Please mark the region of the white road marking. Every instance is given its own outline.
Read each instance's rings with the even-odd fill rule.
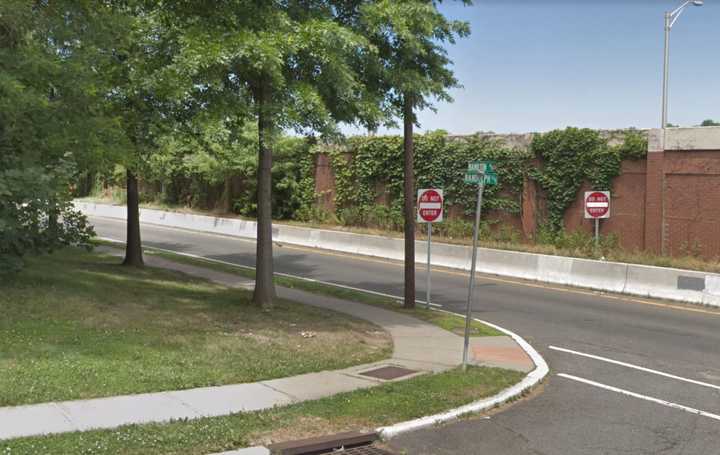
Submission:
[[[300,276],[278,272],[274,272],[275,275],[330,286],[371,294],[388,298],[396,299],[402,301],[403,297],[392,295],[370,290],[353,287],[335,283],[322,281]],[[150,246],[143,246],[144,249],[155,250],[207,261],[255,271],[255,267],[220,260],[198,255]],[[103,237],[98,237],[98,239],[115,243],[124,244],[125,242],[120,240]],[[430,307],[442,308],[443,305],[430,302]],[[416,300],[416,303],[425,305],[425,300]]]
[[[648,368],[599,356],[550,345],[549,349],[562,352],[597,360],[649,373],[697,385],[704,387],[720,390],[720,386],[679,376]]]
[[[141,225],[147,225],[154,229],[178,232],[178,231],[195,235],[199,235],[211,237],[217,237],[228,238],[242,242],[255,244],[257,240],[249,238],[245,238],[233,235],[227,234],[208,232],[199,230],[195,230],[187,228],[182,228],[169,226],[165,226],[157,224],[141,222]],[[125,223],[125,219],[121,219],[102,216],[92,215],[87,218],[98,218],[107,221],[117,223]],[[123,243],[122,241],[111,239],[103,239],[105,240]],[[277,244],[277,241],[273,240],[273,243]]]
[[[615,295],[596,291],[584,290],[577,288],[560,287],[544,283],[535,282],[531,283],[520,279],[503,278],[481,274],[483,280],[513,285],[567,293],[584,295],[625,304],[638,304],[672,310],[706,314],[714,316],[720,316],[720,311],[700,308],[696,305],[687,303],[669,304],[635,298],[629,295]],[[397,267],[403,267],[403,262],[348,253],[334,252],[320,249],[312,252],[316,254],[339,257],[349,258],[362,261],[380,263]],[[188,232],[196,234],[225,238],[233,238],[244,242],[255,243],[255,239],[245,239],[234,236],[193,230],[189,229],[171,228],[145,223],[155,228]],[[467,278],[468,273],[449,269],[442,267],[432,267],[438,273]],[[313,248],[292,245],[287,248],[299,250],[309,251]],[[107,221],[125,222],[121,219],[95,216],[89,218],[101,218]]]
[[[681,410],[689,413],[698,415],[720,421],[720,415],[715,414],[693,408],[664,400],[640,394],[630,391],[575,376],[562,373],[559,373],[558,376],[575,381],[628,396],[644,400],[672,408]]]

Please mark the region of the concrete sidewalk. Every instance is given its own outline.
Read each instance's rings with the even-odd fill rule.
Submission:
[[[326,371],[252,383],[83,400],[0,408],[0,439],[77,431],[114,428],[122,425],[169,421],[173,419],[190,419],[262,410],[325,397],[344,392],[376,386],[388,381],[406,379],[430,372],[440,372],[457,367],[462,361],[463,338],[423,321],[386,309],[285,288],[279,286],[276,291],[281,298],[340,312],[375,323],[391,335],[394,345],[392,358],[384,361],[333,371]],[[509,336],[472,338],[471,350],[474,364],[501,367],[526,372],[531,371],[535,366],[523,349]],[[233,287],[252,288],[253,282],[231,274],[171,261],[148,255],[145,262],[151,266],[171,269]],[[384,379],[366,375],[379,369],[383,372],[405,373],[396,379]],[[102,248],[113,253],[118,250]]]

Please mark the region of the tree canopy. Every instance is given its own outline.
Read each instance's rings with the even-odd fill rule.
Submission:
[[[112,31],[117,24],[111,21],[112,11],[107,7],[88,1],[29,2],[21,0],[11,0],[0,3],[0,232],[0,271],[17,270],[21,265],[23,256],[29,252],[50,251],[65,244],[86,244],[92,232],[81,215],[71,208],[71,190],[78,166],[93,167],[123,146],[123,141],[115,119],[104,111],[105,82],[99,73],[107,61],[107,56],[100,52],[103,41],[114,38]]]
[[[138,209],[140,198],[138,180],[164,163],[192,168],[227,176],[227,167],[257,168],[256,200],[244,206],[258,217],[257,303],[268,304],[273,298],[271,225],[273,212],[271,174],[273,150],[283,150],[280,134],[291,130],[314,139],[338,135],[338,123],[355,123],[371,128],[392,123],[411,99],[411,109],[431,107],[434,100],[450,100],[447,89],[457,85],[443,46],[470,32],[465,22],[446,20],[434,0],[226,0],[208,3],[189,0],[158,2],[146,0],[73,0],[43,1],[7,0],[0,5],[0,197],[1,254],[6,262],[21,257],[25,251],[50,250],[58,245],[87,243],[91,231],[71,206],[72,187],[79,173],[119,166],[126,171],[128,210],[128,247],[125,263],[142,266]]]

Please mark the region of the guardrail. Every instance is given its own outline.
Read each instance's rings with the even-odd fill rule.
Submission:
[[[483,248],[478,248],[478,272],[605,291],[709,305],[720,306],[720,274],[716,274],[677,269],[518,252]],[[305,228],[285,225],[273,225],[273,238],[276,242],[396,260],[404,259],[404,247],[402,239],[337,231]],[[140,220],[145,223],[247,238],[256,238],[256,223],[251,221],[148,209],[140,209]],[[470,270],[471,248],[467,246],[433,243],[432,265],[464,270]],[[122,206],[76,201],[74,205],[86,215],[125,219],[127,210]],[[418,241],[416,245],[416,261],[422,263],[426,260],[426,242]]]

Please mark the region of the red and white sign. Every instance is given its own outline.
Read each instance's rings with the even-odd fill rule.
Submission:
[[[428,223],[439,222],[443,221],[443,190],[439,189],[419,189],[418,194],[417,208],[418,214],[418,222],[424,222]]]
[[[610,218],[610,191],[589,191],[585,193],[585,219]]]

